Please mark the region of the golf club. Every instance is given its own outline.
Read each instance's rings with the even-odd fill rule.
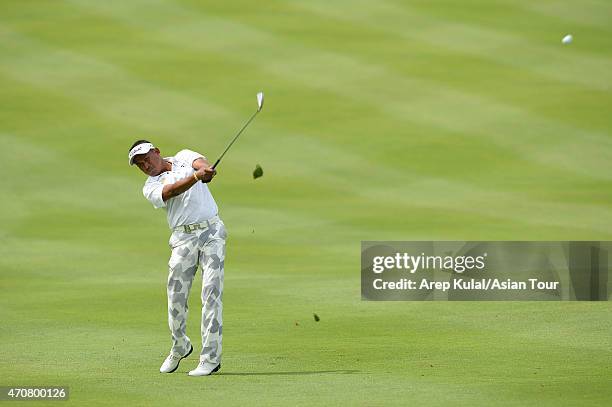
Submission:
[[[263,106],[264,96],[263,92],[257,92],[257,101],[258,107],[256,111],[250,118],[228,145],[226,149],[216,161],[212,167],[214,170],[229,149],[237,139],[240,135],[250,123],[261,110]]]

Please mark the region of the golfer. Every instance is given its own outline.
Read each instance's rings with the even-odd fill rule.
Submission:
[[[177,369],[181,360],[191,354],[193,346],[186,334],[186,324],[188,312],[188,297],[197,268],[201,267],[203,278],[201,297],[202,301],[202,319],[201,324],[202,348],[198,367],[189,372],[189,376],[206,376],[216,372],[221,368],[222,338],[222,300],[226,233],[224,225],[218,215],[218,208],[207,186],[216,173],[204,156],[190,150],[182,150],[173,157],[162,158],[159,149],[146,140],[137,140],[129,150],[129,165],[136,164],[140,170],[149,176],[143,188],[143,195],[157,208],[164,208],[167,213],[167,221],[172,232],[169,242],[171,249],[167,289],[168,305],[168,320],[172,338],[172,346],[169,355],[160,367],[161,373],[172,373]]]

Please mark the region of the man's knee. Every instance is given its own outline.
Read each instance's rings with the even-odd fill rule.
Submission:
[[[222,291],[222,285],[221,281],[219,277],[214,277],[211,281],[207,283],[203,286],[202,295],[203,305],[213,306],[217,303],[221,303]]]
[[[184,262],[175,262],[171,259],[168,264],[169,273],[168,282],[169,287],[172,280],[176,280],[181,282],[187,285],[193,278],[197,270],[197,264],[190,263]]]

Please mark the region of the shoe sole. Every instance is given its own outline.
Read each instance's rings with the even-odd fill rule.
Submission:
[[[193,347],[191,344],[191,348],[189,352],[184,356],[180,359],[179,360],[176,367],[172,370],[167,372],[164,372],[167,374],[175,372],[178,368],[180,364],[180,361],[188,357],[193,351]]]

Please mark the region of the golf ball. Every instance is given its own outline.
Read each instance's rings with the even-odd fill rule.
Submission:
[[[562,43],[565,44],[570,44],[572,42],[573,38],[574,37],[570,34],[567,35],[562,38]]]

